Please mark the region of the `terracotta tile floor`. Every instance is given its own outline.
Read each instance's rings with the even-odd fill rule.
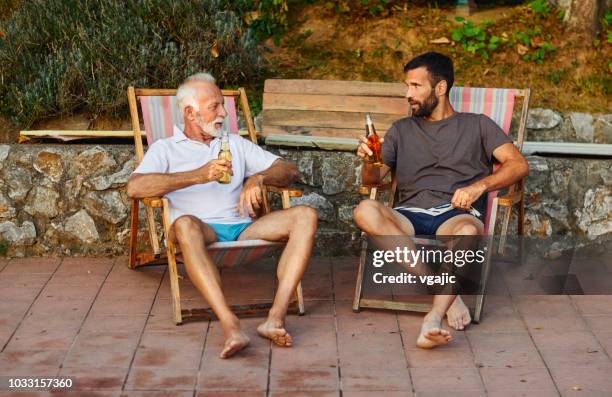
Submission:
[[[69,392],[14,393],[18,396],[36,395],[115,396],[470,396],[553,396],[557,395],[612,396],[612,296],[488,296],[483,323],[456,333],[451,345],[431,351],[419,350],[413,345],[420,326],[421,314],[367,311],[356,314],[350,310],[357,257],[314,258],[303,281],[307,316],[287,318],[287,327],[294,337],[294,347],[284,350],[256,336],[255,328],[261,318],[242,319],[243,328],[251,338],[250,347],[228,361],[217,358],[224,341],[218,322],[188,322],[178,327],[172,323],[169,285],[165,267],[150,267],[134,271],[126,268],[126,258],[0,259],[0,376],[72,376],[76,386]],[[262,262],[252,267],[224,270],[222,277],[230,302],[259,302],[273,293],[275,269],[272,262]],[[205,304],[188,280],[182,280],[183,307],[201,307]],[[4,389],[0,396],[12,395]]]

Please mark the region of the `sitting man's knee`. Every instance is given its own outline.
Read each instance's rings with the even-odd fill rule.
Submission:
[[[195,234],[201,232],[201,229],[199,224],[199,220],[193,216],[189,215],[182,215],[176,219],[173,225],[175,230],[176,238],[179,240],[192,237]]]
[[[480,234],[480,228],[476,225],[474,223],[468,222],[462,222],[454,228],[454,234],[457,235],[465,235],[467,236],[472,235],[476,235]]]
[[[356,223],[360,224],[368,219],[376,216],[378,211],[378,201],[370,199],[367,199],[362,201],[354,208],[353,212],[353,216]]]
[[[303,205],[297,205],[299,206],[293,207],[297,222],[302,223],[316,227],[318,219],[318,215],[317,210],[311,207]]]

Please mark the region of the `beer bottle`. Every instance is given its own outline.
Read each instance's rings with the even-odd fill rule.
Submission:
[[[218,157],[219,160],[226,160],[231,163],[232,159],[232,155],[230,151],[229,143],[229,139],[228,132],[224,130],[222,135],[221,144],[221,148]],[[229,172],[224,172],[222,177],[218,181],[219,183],[224,184],[229,184],[231,181],[231,176]]]
[[[378,167],[382,167],[383,164],[382,159],[381,148],[381,144],[380,139],[376,132],[376,130],[372,121],[371,115],[368,112],[366,115],[366,137],[368,141],[368,147],[373,153],[372,155],[367,157],[366,161],[371,165]]]

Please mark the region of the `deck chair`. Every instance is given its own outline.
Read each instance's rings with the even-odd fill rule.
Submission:
[[[177,245],[167,239],[170,226],[170,221],[168,200],[162,197],[153,197],[140,200],[136,199],[132,201],[128,266],[133,269],[145,265],[168,264],[169,272],[174,321],[178,325],[185,319],[198,317],[213,318],[214,314],[208,309],[181,309],[177,260],[181,260]],[[144,153],[140,121],[142,116],[148,146],[158,139],[173,136],[173,125],[183,125],[182,117],[176,104],[176,89],[138,89],[128,87],[128,100],[133,130],[137,162],[143,161]],[[219,242],[208,245],[207,250],[217,265],[223,267],[249,264],[261,258],[273,256],[283,249],[286,243],[261,240],[248,240],[250,241]],[[257,145],[257,136],[249,108],[245,90],[240,88],[236,90],[222,90],[228,115],[225,121],[227,127],[231,133],[238,133],[238,104],[247,123],[248,138]],[[302,192],[295,189],[264,186],[263,214],[271,211],[268,194],[280,194],[283,208],[290,208],[290,197],[300,197]],[[150,242],[150,251],[138,252],[139,200],[144,204]],[[271,302],[262,304],[233,306],[232,310],[238,315],[256,315],[271,308]],[[296,301],[292,305],[289,311],[304,315],[304,306],[301,283],[296,288]],[[161,249],[154,209],[161,209],[162,228],[166,249]]]
[[[516,98],[523,100],[519,125],[515,144],[521,152],[525,136],[529,105],[530,89],[509,89],[458,87],[453,87],[450,92],[450,101],[454,109],[459,112],[468,112],[485,114],[495,121],[508,136],[510,129],[515,102]],[[487,209],[485,220],[485,233],[488,237],[486,258],[482,271],[481,283],[474,307],[471,311],[474,323],[478,323],[481,319],[484,303],[486,284],[493,251],[494,236],[499,236],[497,250],[499,254],[503,254],[505,249],[507,232],[513,206],[517,206],[517,231],[519,236],[524,235],[524,178],[510,187],[504,196],[498,197],[499,191],[488,192]],[[367,243],[366,236],[362,232],[362,247],[356,280],[356,284],[353,303],[353,309],[356,313],[362,308],[371,308],[428,312],[432,306],[428,303],[402,302],[390,300],[362,298],[362,292],[365,265],[367,258]],[[360,186],[360,193],[368,195],[370,199],[377,199],[379,191],[389,191],[387,205],[393,209],[396,198],[396,181],[393,174],[391,182],[372,187]]]

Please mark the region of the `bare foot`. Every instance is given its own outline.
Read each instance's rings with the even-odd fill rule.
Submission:
[[[458,295],[446,313],[447,317],[447,321],[449,326],[456,330],[462,330],[466,328],[471,322],[471,316],[468,308],[462,300],[460,296]]]
[[[426,349],[430,349],[440,345],[446,345],[453,339],[449,332],[441,328],[441,318],[437,315],[433,313],[429,313],[425,316],[421,331],[421,332],[417,339],[417,346]]]
[[[257,327],[257,331],[259,335],[270,340],[277,345],[283,347],[290,347],[292,344],[292,339],[289,333],[284,329],[283,325],[268,319]]]
[[[231,336],[226,339],[224,348],[220,354],[220,358],[226,359],[230,357],[237,352],[242,349],[249,345],[249,338],[244,333],[240,331],[235,331]]]

